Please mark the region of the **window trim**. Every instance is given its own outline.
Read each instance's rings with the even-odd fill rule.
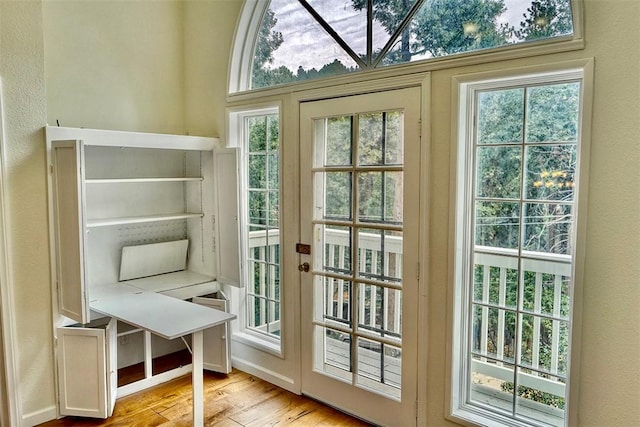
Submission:
[[[468,153],[471,148],[469,138],[472,134],[474,108],[472,100],[474,91],[495,87],[499,81],[501,87],[520,84],[551,83],[555,81],[579,78],[582,84],[579,132],[580,137],[578,159],[580,167],[578,173],[579,190],[575,195],[576,216],[575,229],[575,249],[572,259],[573,268],[572,311],[570,320],[572,329],[570,340],[565,425],[574,425],[577,417],[580,370],[580,350],[582,307],[582,286],[584,270],[586,235],[588,187],[594,63],[593,58],[588,59],[456,76],[452,77],[452,102],[451,145],[454,149],[451,158],[451,192],[450,211],[453,219],[450,224],[449,279],[448,305],[451,309],[447,321],[447,373],[445,411],[446,418],[456,422],[477,423],[484,425],[508,425],[524,427],[532,424],[501,416],[494,410],[464,403],[468,364],[462,362],[468,326],[468,311],[462,306],[467,303],[470,290],[469,286],[462,287],[457,285],[470,267],[464,252],[471,244],[473,224],[467,219],[469,215],[456,208],[465,205],[473,192],[472,183],[473,179],[472,158]]]
[[[498,47],[446,56],[367,70],[315,80],[290,83],[267,88],[249,89],[251,78],[254,47],[262,18],[271,0],[245,0],[239,16],[231,51],[231,59],[228,70],[227,102],[251,99],[263,95],[275,95],[352,83],[426,72],[537,56],[584,49],[585,45],[583,34],[583,0],[570,0],[573,17],[573,35]]]
[[[247,324],[247,312],[246,308],[247,290],[247,268],[246,260],[248,253],[246,224],[248,216],[248,208],[245,198],[240,198],[239,203],[240,209],[240,244],[241,256],[240,265],[241,275],[241,287],[236,289],[231,300],[232,312],[238,313],[238,320],[232,330],[232,339],[247,345],[281,358],[284,358],[284,334],[280,334],[280,339],[276,339],[254,331]],[[226,109],[227,123],[228,146],[240,149],[238,172],[239,192],[244,195],[247,190],[246,176],[244,172],[247,149],[244,143],[246,135],[244,124],[247,118],[275,114],[279,117],[280,144],[282,140],[282,102],[269,102]],[[282,310],[283,304],[283,286],[281,275],[280,314],[280,324],[285,326],[287,314]],[[280,166],[280,187],[282,187],[282,160],[281,155],[279,160]],[[282,199],[280,199],[280,211],[282,211]],[[282,237],[280,243],[282,249]]]

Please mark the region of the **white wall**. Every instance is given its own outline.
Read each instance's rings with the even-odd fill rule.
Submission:
[[[184,54],[185,60],[185,92],[186,128],[189,134],[195,135],[220,137],[224,141],[228,59],[236,24],[236,20],[242,5],[242,0],[195,0],[184,2],[185,32],[184,38],[185,42]]]
[[[640,128],[640,2],[612,0],[606,1],[589,0],[586,5],[587,53],[596,57],[588,221],[585,272],[581,384],[579,410],[581,424],[593,426],[624,426],[640,424]]]
[[[58,120],[61,126],[184,134],[184,76],[182,3],[178,1],[118,1],[102,0],[86,1],[70,0],[66,1],[44,0],[44,26],[45,72],[47,92],[47,117],[49,124],[55,125]]]
[[[0,76],[3,80],[6,136],[3,147],[6,193],[7,235],[12,283],[1,283],[11,288],[14,298],[8,307],[2,309],[14,311],[16,347],[8,350],[16,353],[15,374],[20,394],[18,398],[23,414],[36,414],[53,405],[54,397],[48,245],[48,232],[46,208],[46,176],[43,126],[46,120],[46,113],[42,13],[41,3],[36,1],[10,2],[1,1],[0,6]]]

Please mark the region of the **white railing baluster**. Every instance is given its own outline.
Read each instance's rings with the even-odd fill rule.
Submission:
[[[370,286],[370,301],[369,324],[370,327],[376,327],[376,321],[378,310],[378,296],[381,289],[375,286]]]
[[[536,315],[537,316],[533,316],[532,347],[532,366],[535,368],[539,368],[540,354],[540,327],[541,321],[540,317]],[[539,272],[536,272],[535,277],[534,309],[534,314],[540,314],[541,312],[542,291],[543,273]]]
[[[378,274],[378,266],[379,268],[378,258],[380,251],[375,249],[371,249],[373,250],[370,250],[371,256],[371,265],[369,273],[374,274]]]
[[[394,323],[393,332],[400,334],[401,332],[401,321],[402,299],[402,294],[399,292],[394,292],[395,296],[394,303],[395,303],[394,316]]]
[[[362,324],[366,324],[365,312],[366,300],[365,302],[366,294],[366,286],[363,284],[359,284],[358,289],[359,289],[358,294],[359,295],[358,302],[358,323]]]
[[[260,290],[259,295],[263,298],[266,294],[266,288],[267,284],[266,282],[267,274],[267,270],[268,266],[264,263],[259,263],[260,273],[259,288]],[[269,321],[266,317],[267,308],[266,307],[266,300],[261,299],[260,306],[260,318],[263,323],[261,324],[265,324]],[[260,260],[266,260],[266,253],[268,246],[260,248]]]
[[[365,310],[366,304],[366,286],[364,284],[360,284],[359,287],[358,322],[365,325],[367,324],[366,319],[366,314]],[[366,272],[366,249],[360,247],[358,251],[360,255],[358,267],[360,272]]]
[[[268,295],[271,300],[275,298],[276,277],[275,276],[276,270],[274,266],[269,266],[270,270],[269,281],[269,291]],[[277,249],[275,245],[269,245],[269,262],[274,263],[276,259],[276,249]],[[276,319],[276,315],[275,310],[272,310],[270,306],[268,311],[269,315],[268,323],[273,323]],[[269,306],[272,303],[268,302]]]
[[[381,290],[383,293],[383,298],[384,302],[383,309],[383,316],[384,322],[381,326],[381,328],[385,330],[389,330],[390,320],[389,322],[390,293],[388,288],[384,288]]]
[[[382,288],[375,286],[370,286],[371,294],[369,324],[370,327],[376,327],[376,313],[378,313],[378,296]],[[378,259],[379,251],[373,249],[370,251],[371,255],[371,266],[370,273],[374,274],[378,274]]]
[[[488,338],[489,316],[489,308],[486,306],[482,306],[481,311],[481,341],[480,350],[482,354],[487,354],[488,348]],[[489,294],[490,272],[490,266],[483,266],[482,300],[485,304],[489,302]],[[486,361],[486,358],[482,358],[481,360]]]
[[[325,289],[326,307],[330,309],[330,314],[337,317],[337,314],[339,309],[336,301],[336,305],[334,307],[334,293],[337,293],[338,291],[335,287],[336,285],[335,280],[325,278]],[[325,242],[327,257],[324,262],[325,262],[327,268],[335,268],[335,255],[336,245],[328,243],[325,239]]]
[[[502,309],[498,311],[497,340],[497,348],[496,350],[497,356],[500,360],[504,357],[505,329],[505,311]],[[499,285],[499,290],[498,301],[500,307],[505,307],[506,301],[506,282],[507,270],[504,266],[500,268]],[[502,362],[497,363],[502,367]]]
[[[336,280],[329,278],[323,278],[325,285],[325,291],[326,307],[325,312],[333,316],[337,317],[339,309],[338,303],[338,299],[333,296],[337,297],[338,290],[336,287]]]
[[[350,310],[350,305],[351,301],[348,299],[348,303],[345,311],[344,305],[345,301],[345,292],[349,299],[349,295],[348,282],[340,278],[338,282],[339,302],[339,309],[340,311],[338,317],[346,321],[345,312],[346,312],[346,316],[349,316]],[[344,245],[339,245],[339,261],[338,266],[342,272],[346,269],[345,261],[345,257],[349,252],[346,250],[350,251],[350,246],[348,240],[347,240]]]
[[[558,374],[559,349],[560,327],[560,322],[555,319],[552,323],[552,342],[551,365],[551,373]],[[563,281],[561,275],[557,274],[554,277],[554,293],[553,316],[557,318],[561,317],[561,300]]]
[[[390,271],[390,252],[386,251],[383,253],[382,260],[382,264],[383,262],[382,269],[382,274],[386,277],[387,277],[391,276]]]
[[[256,310],[248,310],[248,317],[247,321],[249,326],[256,326],[255,311]],[[255,272],[255,264],[257,264],[253,261],[249,261],[249,271],[254,272]],[[254,284],[255,277],[254,277],[250,284],[251,288],[251,292],[253,292],[255,288],[255,282]],[[255,303],[255,299],[254,297],[254,301]]]

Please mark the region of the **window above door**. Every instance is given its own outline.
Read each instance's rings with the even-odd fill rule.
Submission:
[[[542,47],[581,39],[579,2],[568,0],[303,0],[295,1],[273,0],[245,3],[236,35],[231,72],[230,92],[259,89],[418,62],[427,64],[449,58],[472,57],[477,62],[488,53],[499,51],[509,52],[524,47]]]

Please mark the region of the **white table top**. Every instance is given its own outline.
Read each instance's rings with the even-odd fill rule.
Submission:
[[[162,274],[149,277],[144,277],[120,282],[118,284],[132,286],[147,291],[160,292],[178,289],[198,284],[209,283],[213,281],[212,277],[200,274],[187,270],[180,271]]]
[[[236,318],[236,315],[153,292],[139,290],[126,286],[113,294],[104,293],[98,298],[90,302],[91,309],[95,311],[149,331],[166,339],[174,339],[201,330],[227,322]]]

